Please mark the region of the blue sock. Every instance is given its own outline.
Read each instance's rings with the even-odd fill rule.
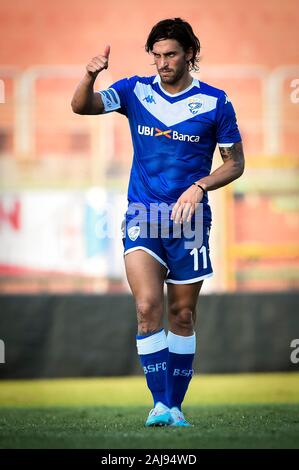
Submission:
[[[147,382],[148,387],[152,394],[155,406],[157,402],[161,402],[166,405],[167,404],[166,389],[166,375],[168,355],[168,350],[166,337],[164,329],[163,329],[158,332],[144,336],[140,335],[136,336],[137,349]]]
[[[167,402],[169,407],[178,407],[181,411],[181,405],[183,401],[193,374],[192,366],[196,347],[196,342],[195,333],[191,336],[186,337],[177,335],[169,331],[168,333],[167,340],[169,351],[167,370]]]

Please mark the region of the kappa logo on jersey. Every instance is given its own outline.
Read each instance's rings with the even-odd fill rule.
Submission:
[[[156,104],[155,100],[153,95],[150,95],[146,96],[143,100],[143,101],[147,101],[146,102],[151,104],[152,103]]]
[[[227,95],[225,95],[226,100],[225,103],[226,104],[231,102]]]
[[[134,241],[137,239],[140,233],[140,226],[132,226],[134,227],[130,227],[128,231],[128,235],[131,240]]]
[[[140,135],[156,137],[165,137],[168,139],[196,143],[200,141],[200,136],[196,135],[194,135],[182,134],[177,131],[169,129],[164,130],[158,129],[160,128],[146,126],[142,125],[138,125],[138,126],[137,130]]]
[[[196,115],[201,107],[202,109],[203,104],[201,100],[197,98],[191,98],[188,103],[189,110],[190,110],[192,114]]]

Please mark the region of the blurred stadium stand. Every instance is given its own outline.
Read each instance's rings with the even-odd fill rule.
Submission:
[[[112,295],[74,295],[38,295],[0,296],[0,331],[5,343],[5,354],[6,362],[0,367],[0,379],[93,376],[112,376],[137,374],[142,372],[135,345],[136,321],[134,313],[134,302],[132,296],[124,294]],[[298,372],[299,364],[289,360],[292,352],[291,344],[298,329],[299,296],[292,293],[241,293],[237,294],[217,294],[200,296],[198,307],[198,319],[196,327],[198,347],[194,365],[196,373],[233,373],[242,372],[289,371]]]

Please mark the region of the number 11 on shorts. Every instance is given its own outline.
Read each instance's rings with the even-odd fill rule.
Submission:
[[[194,248],[190,253],[190,255],[193,255],[194,259],[194,271],[198,271],[199,269],[199,253],[202,254],[203,262],[203,269],[206,269],[207,267],[207,251],[205,246],[202,246],[200,250],[198,248]]]

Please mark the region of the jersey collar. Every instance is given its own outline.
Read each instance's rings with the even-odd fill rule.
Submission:
[[[153,81],[153,83],[158,83],[160,90],[166,95],[170,97],[176,97],[181,95],[187,92],[193,88],[195,86],[199,88],[200,88],[200,83],[198,79],[196,79],[193,77],[192,83],[185,89],[177,93],[173,94],[170,93],[165,90],[164,89],[161,85],[161,79],[159,75],[156,75]]]

